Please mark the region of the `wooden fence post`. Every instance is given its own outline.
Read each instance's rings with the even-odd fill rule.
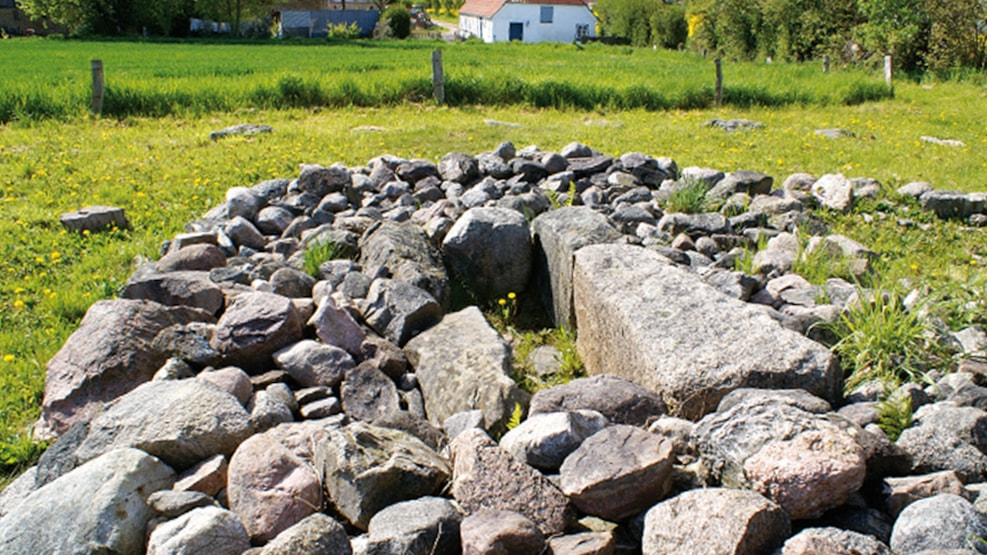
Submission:
[[[439,104],[444,104],[445,100],[444,83],[444,76],[441,50],[434,50],[432,53],[432,66],[434,97]]]
[[[100,116],[103,107],[104,95],[104,79],[103,64],[101,60],[92,60],[91,64],[93,87],[92,111],[95,116]]]
[[[822,69],[823,73],[828,73],[830,70],[830,57],[827,53],[823,57],[823,64]]]
[[[884,72],[885,80],[890,92],[891,97],[894,98],[893,71],[893,60],[891,55],[884,56]]]
[[[723,83],[722,62],[720,58],[716,58],[714,61],[715,65],[716,80],[715,85],[715,104],[718,106],[722,104]]]

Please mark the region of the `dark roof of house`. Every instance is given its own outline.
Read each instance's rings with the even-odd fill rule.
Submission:
[[[487,17],[492,17],[505,4],[509,2],[509,0],[467,0],[463,6],[459,9],[459,13],[465,15],[471,15]],[[586,0],[510,0],[511,3],[548,5],[558,5],[587,6]]]

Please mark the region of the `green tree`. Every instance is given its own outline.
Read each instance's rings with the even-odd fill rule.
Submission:
[[[687,37],[687,30],[684,7],[677,4],[669,4],[662,0],[600,0],[595,8],[601,19],[600,23],[601,33],[606,36],[627,38],[634,46],[662,45],[667,48],[675,48],[679,43],[684,43]]]
[[[832,54],[840,51],[852,38],[852,30],[863,21],[856,0],[763,0],[763,24],[758,37],[760,55],[777,57],[793,61],[805,61],[817,58],[825,54]]]
[[[374,32],[375,36],[379,38],[390,38],[405,39],[410,35],[411,21],[410,14],[406,8],[399,4],[392,4],[383,11]]]
[[[255,19],[262,19],[268,15],[275,0],[195,0],[195,9],[202,16],[206,18],[229,23],[234,36],[241,36],[241,23]]]
[[[987,60],[987,36],[981,32],[981,27],[987,16],[987,7],[978,0],[926,0],[926,8],[930,23],[928,46],[925,59],[928,68],[938,73],[944,73],[952,69],[960,67],[984,68]]]
[[[927,40],[930,23],[924,0],[858,0],[866,22],[857,27],[858,36],[865,48],[872,52],[893,56],[897,67],[909,71],[920,67],[927,45]]]

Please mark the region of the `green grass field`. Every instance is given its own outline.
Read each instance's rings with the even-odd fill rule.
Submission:
[[[295,176],[301,163],[360,165],[383,152],[435,160],[450,151],[483,152],[505,140],[554,150],[576,140],[613,155],[636,151],[675,158],[680,166],[701,165],[725,170],[754,169],[773,175],[778,183],[794,171],[878,178],[890,199],[899,184],[922,179],[940,189],[987,190],[987,105],[984,88],[965,83],[897,84],[895,98],[850,105],[835,101],[775,106],[739,106],[661,111],[597,106],[591,109],[536,108],[526,101],[439,108],[429,101],[389,103],[379,107],[299,108],[276,109],[241,102],[245,94],[294,74],[327,85],[341,79],[370,89],[426,72],[431,43],[357,46],[133,44],[15,40],[0,42],[6,59],[0,71],[0,98],[33,86],[54,99],[74,99],[57,119],[16,119],[0,128],[0,469],[12,473],[39,451],[29,439],[28,427],[38,414],[47,360],[59,349],[92,302],[112,296],[133,270],[135,256],[156,257],[160,243],[222,199],[225,190],[269,178]],[[571,86],[622,89],[636,83],[664,93],[711,86],[712,64],[692,55],[644,50],[507,45],[493,47],[465,44],[444,46],[449,75],[491,82],[510,74],[515,63],[520,80],[572,79]],[[983,271],[987,234],[950,222],[937,222],[910,206],[908,215],[931,229],[899,228],[892,217],[866,224],[859,214],[827,217],[835,229],[882,252],[881,267],[891,279],[908,278],[915,284],[954,291],[947,320],[952,326],[981,322],[984,316],[962,308],[966,299],[984,299]],[[162,117],[122,116],[94,120],[84,117],[89,58],[103,58],[109,86],[166,94],[189,90],[189,105]],[[772,94],[830,94],[856,81],[881,83],[878,75],[837,72],[823,76],[815,66],[752,65],[734,74],[726,65],[727,87],[737,74]],[[133,230],[87,236],[70,235],[60,229],[58,214],[97,203],[125,207]],[[272,124],[273,134],[211,142],[208,132],[241,122]],[[708,118],[750,118],[766,125],[760,130],[730,134],[702,125]],[[814,129],[838,126],[856,132],[856,139],[828,140],[813,135]],[[920,142],[921,135],[963,140],[967,146],[955,148]],[[198,105],[198,94],[215,90],[216,98],[232,95],[231,104]],[[489,125],[486,119],[518,125]]]
[[[356,106],[376,107],[428,100],[432,95],[430,54],[433,49],[443,49],[447,101],[451,106],[524,104],[531,107],[633,109],[692,109],[712,106],[714,98],[714,64],[694,54],[592,45],[580,47],[570,44],[542,45],[464,43],[451,45],[436,41],[325,43],[194,44],[37,40],[5,41],[0,80],[0,122],[29,119],[65,118],[85,114],[91,98],[90,59],[102,59],[107,83],[104,114],[111,117],[180,115],[187,116],[246,108],[331,107]],[[819,67],[725,62],[725,104],[738,106],[854,104],[887,96],[887,89],[878,75],[854,70],[821,74]]]

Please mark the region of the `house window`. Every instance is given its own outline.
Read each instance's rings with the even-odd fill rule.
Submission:
[[[554,6],[542,6],[540,12],[540,23],[552,23],[554,14]]]
[[[576,40],[581,41],[585,40],[589,34],[589,24],[576,24]]]
[[[0,0],[0,8],[14,8],[14,0]]]

